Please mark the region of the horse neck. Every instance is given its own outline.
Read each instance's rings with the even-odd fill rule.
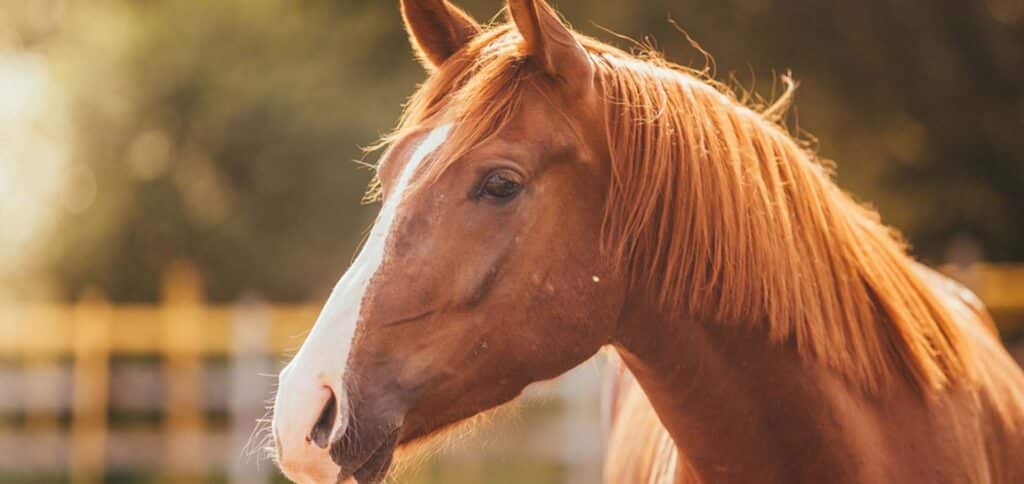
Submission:
[[[761,325],[734,325],[702,324],[662,315],[643,306],[626,309],[616,347],[651,401],[656,412],[682,454],[693,462],[693,467],[705,482],[740,482],[753,477],[736,474],[741,470],[757,470],[756,480],[762,482],[783,481],[793,477],[794,466],[812,473],[817,469],[844,469],[852,465],[854,441],[863,438],[857,424],[867,417],[867,401],[857,388],[831,372],[801,359],[792,345],[772,343]],[[816,449],[815,466],[807,466],[808,448]],[[812,480],[820,476],[807,474]]]

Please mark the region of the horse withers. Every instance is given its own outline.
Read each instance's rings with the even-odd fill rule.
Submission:
[[[699,74],[652,55],[631,55],[569,30],[543,0],[509,0],[510,23],[482,26],[445,0],[403,0],[402,10],[413,47],[431,75],[410,100],[376,170],[382,207],[362,251],[338,283],[298,354],[281,373],[273,420],[277,459],[286,475],[299,482],[381,482],[388,474],[396,450],[440,433],[463,420],[512,400],[530,383],[559,375],[610,345],[637,379],[614,420],[637,426],[636,434],[613,432],[611,457],[666,482],[1024,482],[1024,376],[1003,348],[972,297],[914,263],[895,233],[835,185],[824,166],[773,120],[778,109],[754,110]],[[629,438],[659,446],[649,457],[621,450]]]

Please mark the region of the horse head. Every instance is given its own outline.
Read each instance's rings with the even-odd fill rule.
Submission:
[[[514,399],[528,384],[557,376],[588,358],[610,340],[625,293],[625,283],[601,252],[602,212],[611,177],[592,60],[577,38],[543,0],[513,0],[507,5],[512,23],[485,29],[445,0],[404,0],[402,12],[414,48],[431,76],[415,95],[376,170],[382,206],[364,246],[333,291],[300,351],[281,373],[273,420],[278,461],[286,474],[297,481],[332,482],[353,476],[360,482],[379,482],[386,476],[396,448],[426,438],[465,419]]]

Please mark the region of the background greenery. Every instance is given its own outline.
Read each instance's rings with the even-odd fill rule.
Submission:
[[[43,249],[34,274],[47,274],[58,297],[74,297],[84,286],[99,285],[115,300],[140,301],[156,299],[160,272],[172,259],[187,258],[198,263],[213,299],[231,300],[250,290],[273,300],[302,300],[323,295],[345,268],[376,208],[358,204],[370,172],[350,161],[364,157],[360,149],[393,125],[403,100],[425,76],[410,54],[395,1],[291,0],[24,2],[10,1],[10,46],[45,56],[67,101],[72,139],[67,191],[93,182],[95,196],[55,216],[54,228],[34,243]],[[791,69],[801,85],[790,124],[817,137],[820,155],[837,161],[840,184],[880,208],[885,219],[907,233],[919,256],[934,263],[943,260],[953,241],[968,241],[986,260],[1024,260],[1024,5],[1014,0],[943,2],[920,0],[650,0],[646,2],[561,0],[556,5],[579,30],[622,46],[605,28],[655,45],[673,60],[700,68],[705,60],[668,21],[673,18],[714,57],[716,76],[771,97],[776,73]],[[479,19],[490,19],[501,6],[496,0],[460,2]],[[41,2],[61,9],[51,23],[29,21]]]

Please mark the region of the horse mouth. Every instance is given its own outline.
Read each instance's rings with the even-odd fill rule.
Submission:
[[[338,483],[342,482],[349,478],[355,478],[358,484],[378,484],[384,481],[390,469],[398,442],[399,430],[395,429],[385,436],[374,448],[349,440],[347,435],[332,443],[330,453],[332,459],[341,469],[338,476]]]

